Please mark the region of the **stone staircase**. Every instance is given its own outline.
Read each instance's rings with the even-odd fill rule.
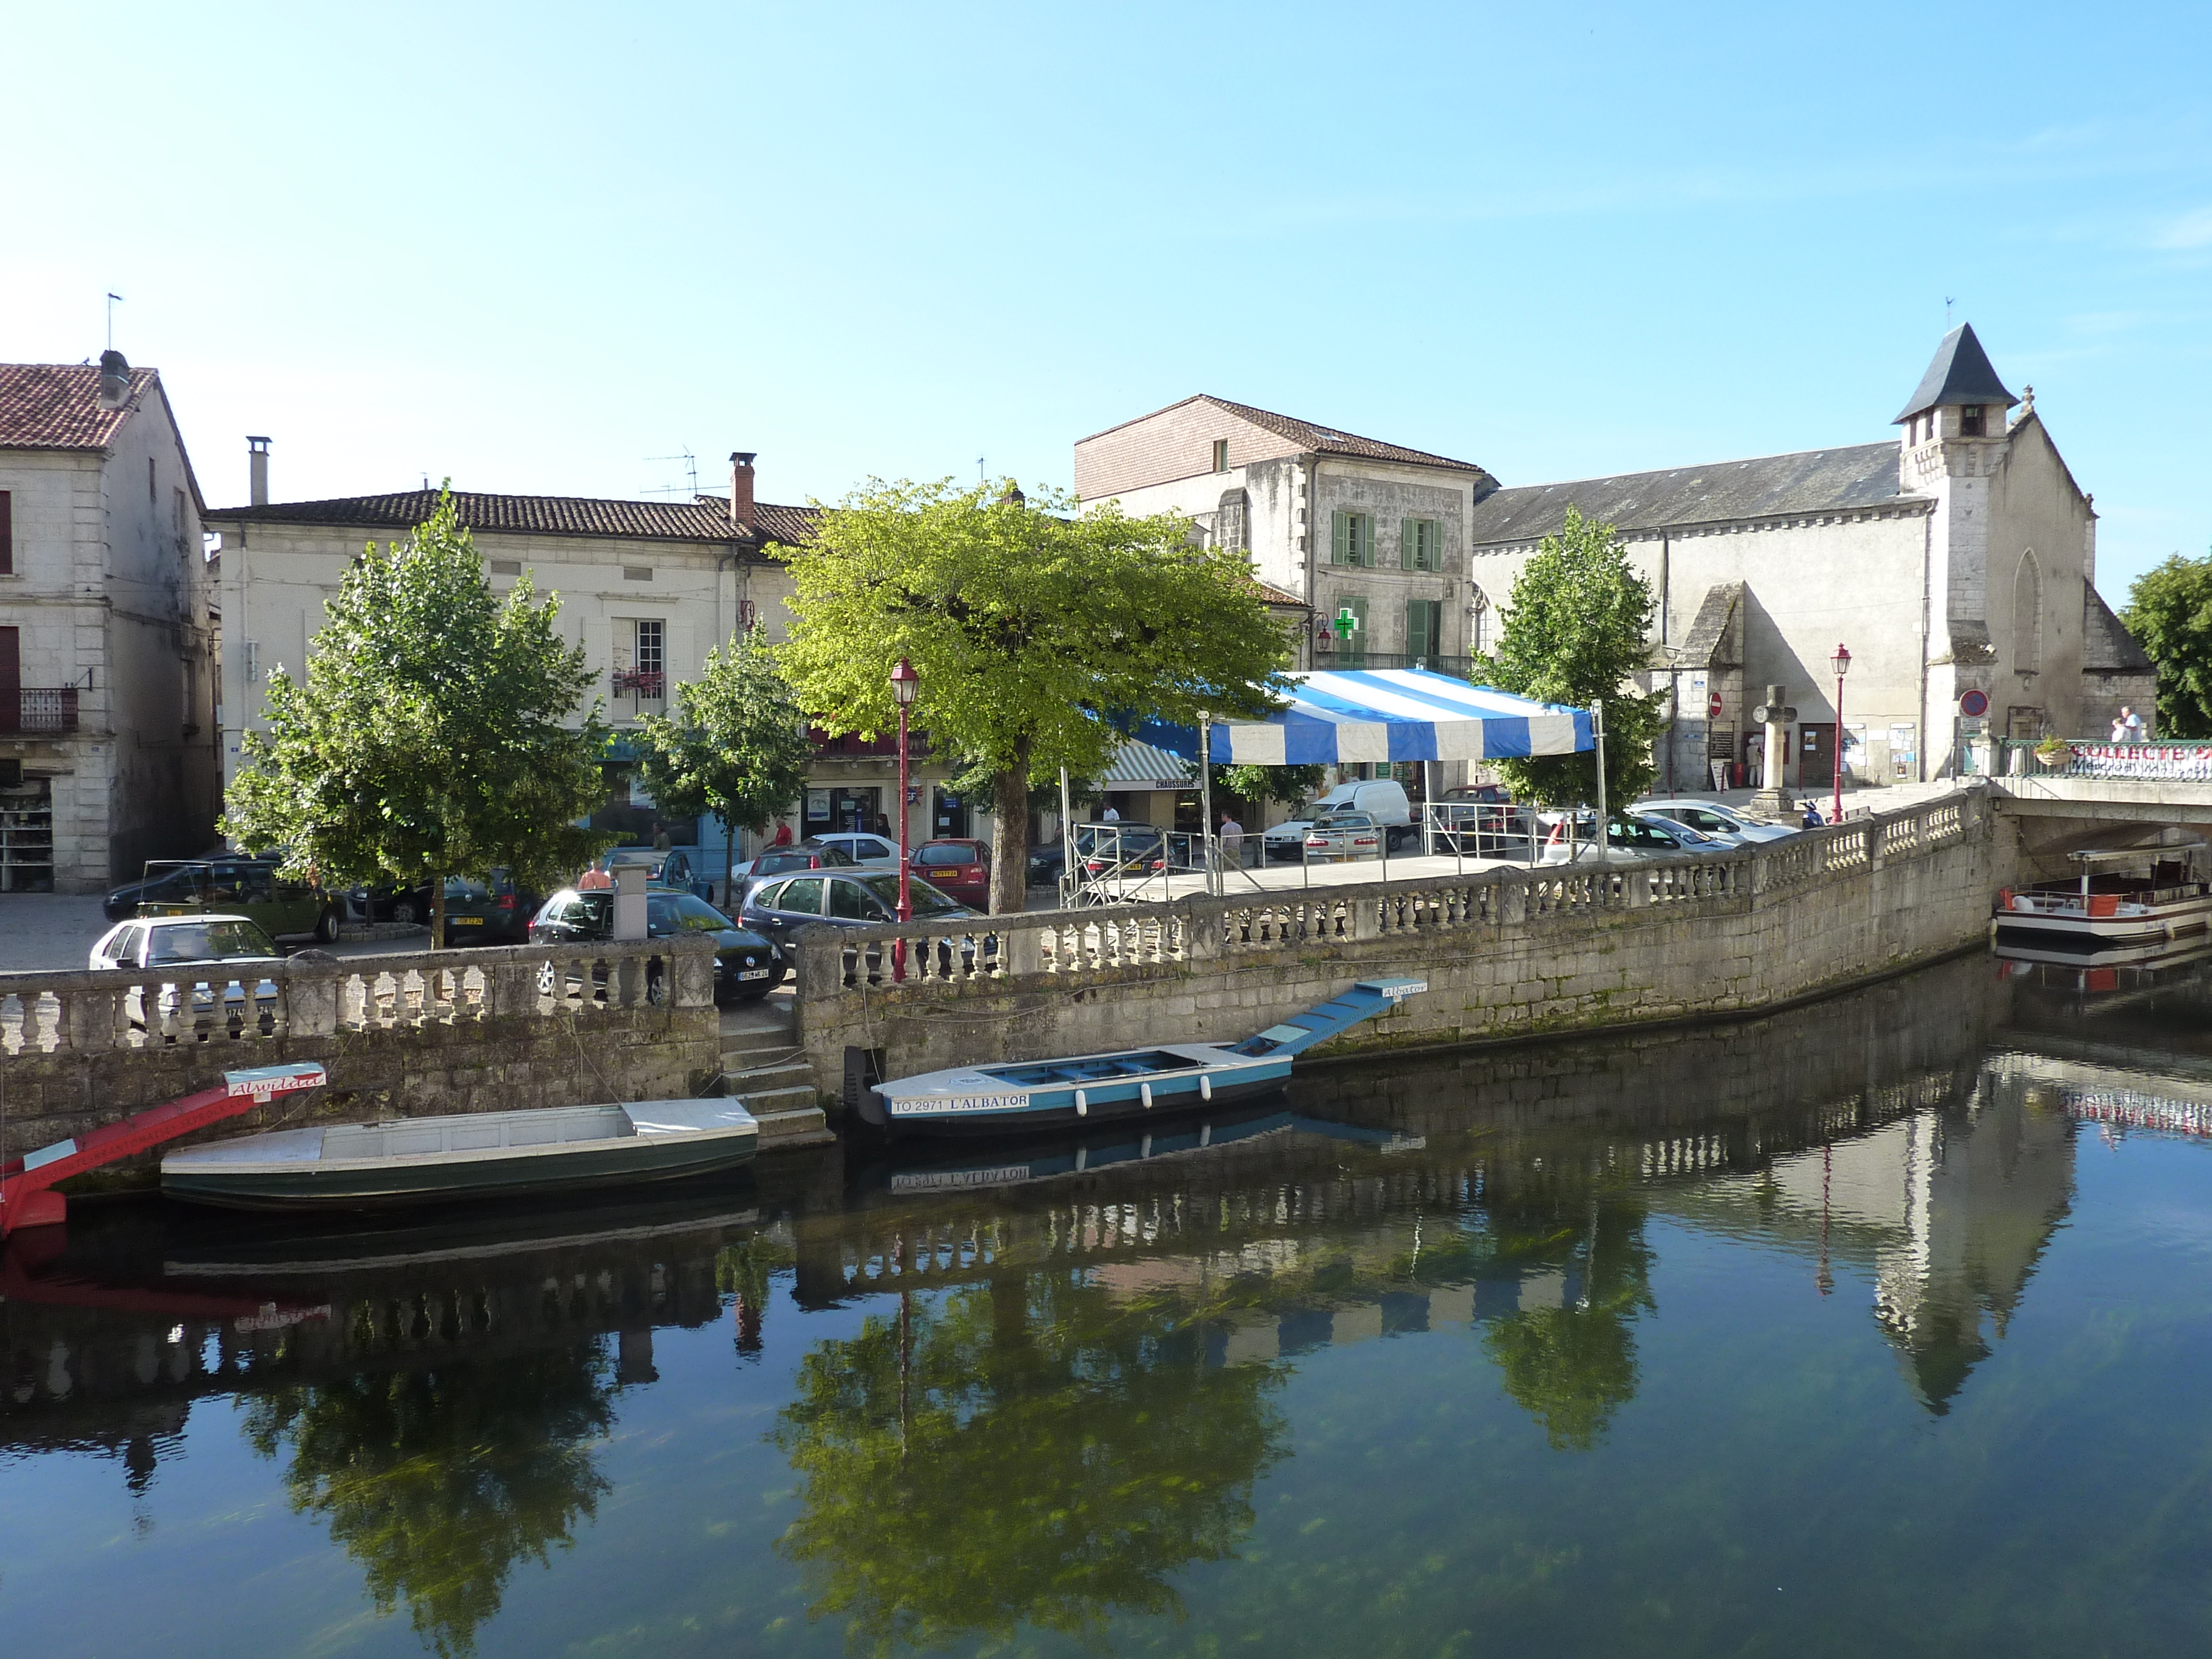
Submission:
[[[811,1069],[795,1044],[778,1042],[766,1033],[726,1035],[721,1056],[720,1093],[740,1101],[760,1124],[759,1150],[764,1153],[835,1141],[819,1103]]]

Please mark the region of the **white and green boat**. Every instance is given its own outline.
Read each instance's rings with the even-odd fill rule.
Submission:
[[[164,1194],[191,1202],[261,1210],[360,1210],[457,1200],[563,1193],[708,1174],[747,1163],[757,1150],[758,1124],[743,1107],[726,1098],[655,1101],[395,1120],[380,1122],[281,1130],[200,1145],[167,1155],[161,1163]]]

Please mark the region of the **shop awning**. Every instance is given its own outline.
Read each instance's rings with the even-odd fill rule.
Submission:
[[[1195,781],[1192,764],[1178,756],[1146,742],[1132,738],[1124,741],[1096,782],[1099,787],[1109,789],[1147,788],[1160,786],[1180,789]]]
[[[1212,757],[1216,763],[1268,765],[1517,758],[1586,751],[1595,747],[1588,710],[1541,703],[1422,669],[1297,672],[1284,675],[1290,707],[1263,720],[1218,721],[1212,726]],[[1197,730],[1148,721],[1139,729],[1146,742],[1190,758],[1197,755]]]

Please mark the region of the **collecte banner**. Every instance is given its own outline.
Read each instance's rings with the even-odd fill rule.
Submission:
[[[2073,762],[2068,769],[2079,775],[2200,781],[2212,781],[2212,742],[2199,744],[2072,744]]]

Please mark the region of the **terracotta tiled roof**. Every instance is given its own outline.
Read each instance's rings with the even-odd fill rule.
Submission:
[[[1477,465],[1375,440],[1205,394],[1200,394],[1078,441],[1081,444],[1196,403],[1209,404],[1235,415],[1285,439],[1301,449],[1319,454],[1348,456],[1461,471],[1488,477],[1487,471]]]
[[[455,491],[453,495],[462,525],[478,532],[708,542],[746,538],[733,538],[726,503],[708,498],[689,501],[649,501]],[[409,529],[426,520],[436,508],[439,491],[419,489],[382,495],[214,509],[204,515],[210,525],[260,522]],[[763,503],[757,509],[760,534],[750,539],[787,543],[805,538],[817,516],[812,508]]]
[[[156,382],[156,372],[147,368],[130,370],[131,397],[118,408],[104,410],[100,406],[100,369],[97,365],[0,364],[0,447],[99,450],[106,447],[126,419]]]
[[[1249,586],[1266,605],[1277,607],[1311,608],[1306,602],[1297,595],[1254,577],[1248,578]]]

